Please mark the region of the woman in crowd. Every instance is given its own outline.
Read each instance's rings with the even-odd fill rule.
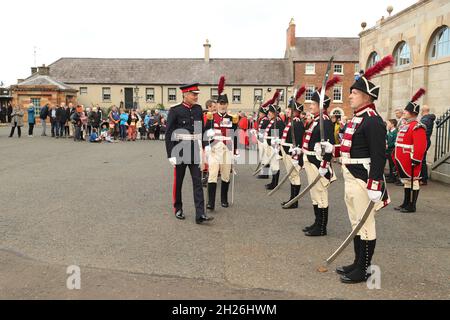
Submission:
[[[23,125],[23,120],[24,112],[18,105],[14,106],[12,111],[11,114],[11,131],[9,137],[13,137],[14,132],[16,127],[17,127],[18,134],[18,138],[22,137],[21,136],[21,128]]]
[[[135,110],[134,109],[129,111],[127,123],[128,123],[128,141],[136,141],[137,133],[137,125],[139,121],[138,115],[137,114]]]
[[[27,111],[28,113],[28,122],[29,128],[28,133],[28,137],[33,137],[33,131],[35,124],[35,108],[33,104],[30,104],[30,105]]]
[[[120,115],[120,139],[121,141],[125,141],[127,136],[128,118],[128,115],[122,108]]]

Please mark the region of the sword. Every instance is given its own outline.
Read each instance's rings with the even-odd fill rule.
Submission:
[[[329,265],[337,258],[350,243],[354,238],[360,230],[368,218],[375,205],[376,204],[372,201],[371,200],[365,212],[361,219],[355,228],[349,235],[337,250],[326,260],[326,264]]]
[[[252,176],[255,176],[259,174],[267,164],[271,164],[270,163],[276,154],[278,152],[273,151],[273,152],[267,163],[264,164],[261,162],[260,168],[252,174],[254,175]]]
[[[232,177],[231,194],[231,205],[232,207],[234,203],[235,183],[235,179],[237,175],[236,171],[233,165],[232,170]]]
[[[314,187],[320,179],[322,175],[318,174],[317,176],[311,184],[310,184],[299,194],[283,206],[283,208],[287,209],[290,207],[301,198]]]
[[[301,170],[302,169],[298,170],[292,163],[292,167],[289,169],[287,174],[272,191],[270,191],[268,195],[270,196],[272,195],[280,189],[281,187],[287,180],[294,170],[294,169],[297,170],[298,174]],[[283,157],[283,158],[288,156],[284,150],[283,146],[281,150],[282,151]]]
[[[289,177],[292,173],[295,168],[295,166],[292,166],[285,177],[283,178],[275,188],[268,193],[268,196],[271,196],[280,189],[283,184],[287,181]]]

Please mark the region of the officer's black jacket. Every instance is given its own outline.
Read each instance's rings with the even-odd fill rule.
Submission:
[[[233,152],[236,152],[238,145],[237,147],[238,142],[236,129],[237,130],[238,128],[238,123],[234,124],[233,122],[233,118],[230,114],[226,113],[224,116],[220,115],[220,113],[217,113],[218,117],[225,118],[229,119],[229,120],[232,125],[230,128],[227,128],[226,136],[228,137],[232,137],[233,139],[233,144],[226,142],[225,144],[231,151],[231,147],[235,148],[234,149]],[[208,120],[205,125],[205,131],[212,129],[214,130],[215,129],[214,124],[214,120]],[[215,141],[213,138],[210,142],[210,143],[214,145]]]
[[[194,105],[190,108],[182,103],[172,107],[169,111],[166,128],[165,141],[166,145],[167,157],[172,158],[172,151],[175,146],[181,142],[171,136],[175,130],[180,131],[176,133],[193,134],[201,134],[203,138],[204,128],[202,107],[199,105]],[[191,158],[199,153],[199,148],[197,148],[198,142],[196,141],[186,141],[182,142],[191,144],[192,156]],[[194,132],[194,123],[197,128],[198,132]],[[179,157],[177,153],[174,157]],[[183,130],[176,130],[181,129]]]
[[[371,158],[370,171],[369,175],[363,165],[359,164],[345,165],[353,176],[366,182],[369,178],[378,181],[384,180],[384,169],[386,161],[385,155],[386,149],[386,127],[383,122],[382,118],[378,115],[374,116],[370,116],[367,112],[360,116],[364,118],[363,122],[359,126],[353,135],[352,140],[352,146],[350,150],[350,158]]]
[[[282,137],[283,131],[285,127],[285,125],[282,119],[278,117],[277,119],[272,125],[267,135],[269,137],[276,137],[281,139]],[[267,143],[270,147],[271,146],[271,138],[267,139]],[[272,121],[270,120],[269,119],[268,124]]]
[[[302,146],[303,138],[305,131],[304,125],[302,121],[298,118],[294,118],[293,123],[295,143],[295,145],[293,145],[293,148]],[[293,143],[292,134],[292,127],[290,127],[289,131],[288,131],[286,139],[286,143]],[[283,146],[284,150],[288,155],[290,147]],[[303,166],[303,161],[302,157],[299,157],[299,162],[300,166]],[[287,120],[287,124],[291,123]]]
[[[333,145],[335,144],[334,137],[334,127],[332,122],[328,119],[323,119],[324,136],[324,140],[329,142]],[[316,144],[321,142],[320,131],[320,124],[319,120],[316,120],[317,124],[313,130],[308,146],[308,151],[313,151]],[[321,161],[316,158],[316,156],[312,156],[308,155],[307,157],[309,162],[313,164],[319,169]],[[332,153],[324,153],[323,160],[330,162],[332,158]],[[313,126],[313,123],[309,124]]]

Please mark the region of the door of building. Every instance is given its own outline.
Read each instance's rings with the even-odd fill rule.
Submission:
[[[125,88],[124,95],[125,93],[124,101],[125,99],[125,108],[128,109],[132,109],[133,107],[133,88]]]

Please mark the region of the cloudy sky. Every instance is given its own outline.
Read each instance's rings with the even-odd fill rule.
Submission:
[[[3,37],[0,46],[0,80],[8,85],[16,83],[18,78],[25,78],[30,75],[30,67],[34,65],[34,46],[37,50],[36,61],[38,65],[49,64],[62,57],[164,58],[168,57],[199,58],[203,56],[203,44],[208,37],[212,45],[211,58],[281,58],[284,54],[286,29],[292,16],[297,26],[297,36],[335,36],[350,37],[357,36],[361,29],[360,23],[365,20],[371,28],[383,15],[387,16],[386,7],[391,4],[394,8],[394,14],[416,2],[415,0],[319,0],[311,1],[289,0],[266,1],[256,0],[238,0],[218,1],[210,0],[182,1],[176,0],[154,1],[132,0],[123,1],[89,0],[67,1],[63,0],[15,1],[2,1],[2,14],[0,20],[0,31]]]

